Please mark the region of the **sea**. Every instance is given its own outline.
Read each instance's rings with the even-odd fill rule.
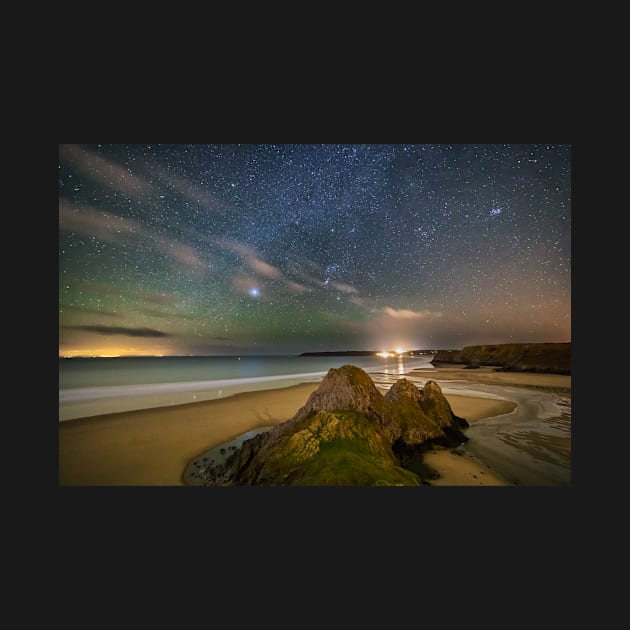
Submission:
[[[276,356],[192,356],[158,357],[59,358],[59,420],[64,421],[117,412],[217,399],[241,392],[280,388],[307,382],[320,382],[330,368],[336,368],[348,363],[360,367],[370,373],[392,376],[400,375],[417,368],[432,368],[433,353],[413,357],[403,356],[383,357],[375,356]]]

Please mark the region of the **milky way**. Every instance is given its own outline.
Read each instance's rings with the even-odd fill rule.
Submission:
[[[59,145],[59,355],[289,354],[317,350],[416,348],[459,348],[470,344],[539,341],[571,341],[570,291],[571,230],[570,145],[110,145]]]

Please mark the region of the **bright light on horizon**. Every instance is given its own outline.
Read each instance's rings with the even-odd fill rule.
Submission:
[[[391,357],[400,356],[408,352],[408,350],[398,347],[392,352],[386,351],[376,352],[376,356],[384,357],[386,358]]]
[[[174,355],[179,353],[173,352],[170,348],[150,346],[145,347],[139,346],[121,347],[123,346],[111,347],[91,347],[59,348],[59,358],[83,358],[87,357],[92,358],[116,358],[129,356],[136,357],[144,356],[149,357],[156,357]]]

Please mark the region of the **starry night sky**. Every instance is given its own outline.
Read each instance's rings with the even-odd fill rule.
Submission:
[[[295,354],[308,351],[462,348],[472,344],[571,340],[571,154],[570,145],[287,145],[108,145],[59,145],[59,355]]]

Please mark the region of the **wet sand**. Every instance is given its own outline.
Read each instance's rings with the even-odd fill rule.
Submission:
[[[438,478],[429,478],[428,480],[431,486],[509,486],[514,485],[488,466],[468,453],[460,453],[454,449],[448,449],[441,447],[435,447],[434,449],[425,453],[422,460],[424,467],[433,470],[438,474]]]
[[[457,366],[449,366],[430,369],[419,368],[411,371],[410,375],[442,381],[455,380],[464,380],[472,382],[499,385],[511,385],[560,389],[571,389],[571,375],[566,375],[518,372],[495,372],[493,367],[486,366],[475,369],[467,369]]]
[[[165,407],[131,411],[66,421],[59,424],[59,481],[61,485],[184,485],[183,474],[189,461],[211,448],[229,441],[254,428],[277,424],[290,419],[320,384],[309,383],[278,389],[241,393],[222,399]],[[436,453],[427,453],[425,462],[440,473],[440,479],[430,481],[432,485],[476,485],[480,477],[485,485],[509,485],[472,457],[455,455],[447,449],[434,449]],[[514,402],[455,395],[446,395],[454,413],[472,422],[478,419],[508,413],[514,409]],[[431,378],[442,380],[441,370],[429,370]]]
[[[513,484],[493,471],[482,462],[468,454],[460,454],[454,449],[449,449],[442,447],[435,447],[421,456],[423,465],[436,472],[440,477],[428,479],[431,486],[505,486]],[[515,408],[515,404],[507,401],[495,400],[455,395],[446,395],[453,412],[473,424],[476,420],[509,413]]]

